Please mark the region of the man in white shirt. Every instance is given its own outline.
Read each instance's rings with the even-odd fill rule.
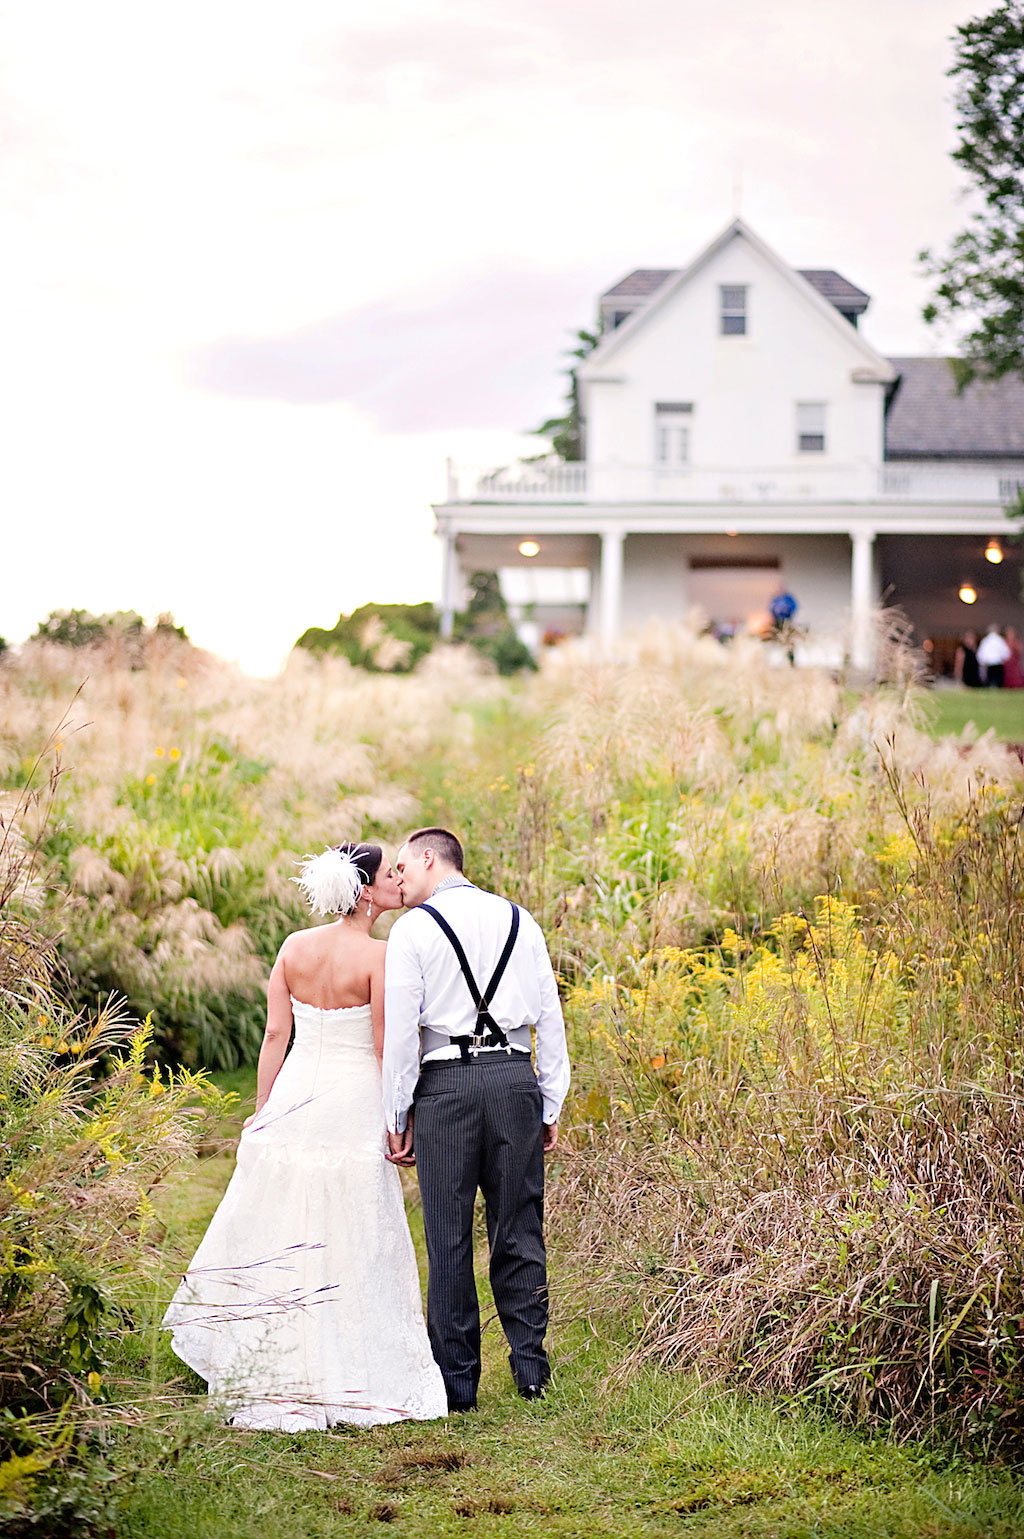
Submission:
[[[510,1366],[519,1391],[526,1399],[541,1395],[551,1374],[543,1343],[547,1325],[547,1291],[543,1220],[544,1153],[556,1146],[560,1110],[569,1086],[569,1061],[557,987],[541,929],[526,911],[471,884],[463,874],[463,850],[457,838],[445,829],[425,829],[409,835],[395,860],[408,912],[389,934],[385,973],[384,1103],[392,1161],[418,1167],[429,1265],[427,1320],[432,1349],[444,1377],[450,1410],[474,1408],[480,1371],[480,1319],[473,1267],[472,1220],[477,1188],[484,1193],[490,1252],[490,1277],[496,1306],[510,1347]],[[531,1061],[531,1026],[536,1030],[536,1074]]]
[[[977,659],[984,683],[989,687],[1002,688],[1005,664],[1010,655],[1010,648],[994,623],[989,629],[977,648]]]

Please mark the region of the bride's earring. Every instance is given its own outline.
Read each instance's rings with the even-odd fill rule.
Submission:
[[[372,898],[367,897],[367,913],[368,919],[372,919],[372,913],[373,909]]]

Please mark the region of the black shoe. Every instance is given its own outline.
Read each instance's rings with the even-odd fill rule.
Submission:
[[[477,1409],[476,1401],[457,1401],[449,1400],[448,1405],[448,1410],[449,1414],[462,1414],[474,1411]]]
[[[526,1400],[536,1400],[544,1397],[546,1386],[542,1384],[517,1385],[519,1395]]]

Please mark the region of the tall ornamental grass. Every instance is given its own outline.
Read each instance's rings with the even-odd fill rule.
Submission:
[[[204,1078],[146,1066],[152,1031],[111,1003],[91,1017],[68,1010],[58,983],[59,963],[40,929],[39,835],[27,837],[26,822],[38,824],[59,786],[52,776],[48,796],[8,799],[0,816],[0,1528],[9,1533],[60,1535],[110,1531],[103,1470],[96,1463],[96,1439],[104,1427],[108,1364],[114,1344],[133,1330],[133,1306],[149,1278],[161,1276],[160,1227],[152,1198],[156,1185],[194,1153],[205,1104],[217,1098]]]
[[[818,896],[792,903],[822,859],[820,842],[787,867],[753,852],[750,818],[728,837],[729,864],[706,861],[707,886],[726,897],[697,910],[686,805],[659,828],[654,873],[632,889],[638,897],[625,923],[647,946],[606,938],[602,955],[567,994],[577,1072],[573,1147],[554,1192],[557,1231],[578,1272],[573,1306],[631,1324],[635,1345],[621,1372],[650,1359],[775,1392],[815,1394],[850,1415],[914,1430],[926,1426],[992,1446],[1020,1447],[1024,1431],[1024,1120],[1020,1082],[1024,993],[1024,877],[1020,772],[1012,758],[920,756],[913,738],[901,757],[899,727],[837,765],[843,722],[820,751],[821,783],[863,777],[863,790],[846,803],[856,843],[833,843]],[[791,813],[775,798],[776,849],[785,839]],[[713,933],[694,943],[701,916]]]
[[[265,1016],[264,981],[283,936],[309,920],[291,878],[303,852],[348,838],[392,836],[419,816],[419,798],[408,788],[409,769],[473,735],[469,710],[501,688],[461,653],[429,662],[413,680],[366,674],[342,660],[295,652],[284,675],[257,681],[163,633],[128,655],[114,641],[78,650],[45,642],[30,643],[0,665],[0,786],[18,794],[55,722],[68,710],[52,748],[63,768],[52,817],[42,832],[44,905],[59,912],[59,949],[74,1009],[91,1009],[112,996],[124,998],[133,1014],[152,1017],[155,1049],[169,1061],[228,1068],[255,1060]]]

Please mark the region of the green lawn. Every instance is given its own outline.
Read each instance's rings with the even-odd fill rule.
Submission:
[[[544,1402],[525,1404],[512,1392],[502,1339],[484,1289],[485,1363],[478,1413],[446,1422],[287,1436],[231,1432],[202,1414],[202,1384],[178,1363],[156,1331],[140,1331],[123,1387],[138,1393],[140,1375],[148,1375],[151,1414],[122,1436],[115,1462],[137,1467],[117,1531],[119,1539],[306,1539],[377,1534],[387,1522],[411,1539],[442,1539],[456,1535],[622,1539],[683,1534],[711,1539],[811,1539],[979,1539],[1015,1539],[1024,1534],[1024,1488],[1009,1475],[919,1446],[902,1447],[841,1428],[826,1418],[733,1392],[714,1392],[666,1371],[648,1371],[625,1387],[607,1387],[619,1344],[596,1336],[584,1321],[565,1323],[552,1334],[556,1379]],[[212,1152],[164,1198],[169,1276],[193,1248],[231,1172],[230,1148]],[[246,1093],[231,1121],[245,1115],[252,1073],[230,1076],[231,1087]],[[410,1186],[410,1220],[422,1258],[422,1238],[414,1184]],[[154,1321],[166,1296],[152,1300]]]
[[[950,735],[960,736],[967,725],[972,722],[979,734],[991,729],[999,739],[1011,742],[1024,742],[1024,690],[1005,690],[969,689],[957,688],[935,688],[927,697],[927,728],[934,737]]]

